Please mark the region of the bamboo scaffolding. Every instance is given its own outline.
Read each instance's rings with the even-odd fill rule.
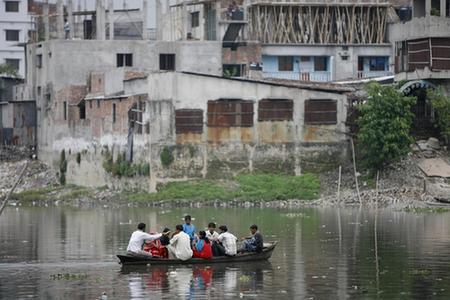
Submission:
[[[315,6],[297,5],[283,5],[271,5],[267,4],[254,5],[249,8],[249,14],[253,21],[249,26],[249,35],[251,39],[260,41],[270,44],[290,44],[294,43],[303,44],[379,44],[388,43],[386,34],[387,24],[387,17],[388,7],[381,5],[377,6],[357,5],[319,5]]]

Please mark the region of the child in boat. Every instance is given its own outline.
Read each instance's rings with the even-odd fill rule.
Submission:
[[[196,238],[193,249],[193,257],[196,258],[211,259],[212,257],[212,252],[211,243],[207,237],[206,236],[206,232],[204,231],[200,231],[199,234],[198,238]]]
[[[191,216],[189,215],[184,216],[185,224],[183,224],[183,231],[187,234],[189,235],[191,242],[194,240],[196,229],[194,225],[192,224],[191,223]]]
[[[166,228],[163,231],[163,235],[158,239],[151,241],[146,241],[144,247],[144,251],[148,252],[154,257],[164,258],[168,258],[168,252],[166,247],[169,243],[171,239],[167,236],[170,232],[170,229]]]
[[[219,234],[216,230],[216,225],[214,222],[210,222],[208,225],[208,229],[206,232],[206,236],[209,240],[211,243],[212,250],[213,256],[220,256],[219,242],[218,241]]]

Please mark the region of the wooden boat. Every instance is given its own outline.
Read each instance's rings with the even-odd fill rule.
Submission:
[[[119,259],[121,264],[126,265],[179,265],[202,264],[230,263],[234,263],[238,262],[241,263],[257,261],[268,260],[271,256],[277,244],[277,241],[269,243],[265,243],[262,252],[257,253],[255,252],[249,252],[239,253],[235,256],[231,257],[226,256],[214,257],[208,260],[199,258],[192,258],[188,260],[184,261],[176,259],[166,259],[153,257],[149,257],[140,255],[132,255],[128,254],[122,255],[116,255]]]

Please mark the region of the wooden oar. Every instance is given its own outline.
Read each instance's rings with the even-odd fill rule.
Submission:
[[[29,161],[27,161],[20,174],[19,177],[12,188],[6,196],[0,208],[0,217],[3,211],[6,206],[9,199],[12,194],[17,186],[20,182],[24,175],[27,168],[29,164]]]

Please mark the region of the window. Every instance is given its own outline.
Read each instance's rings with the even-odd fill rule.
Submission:
[[[175,54],[160,54],[160,70],[170,70],[174,71],[175,69]]]
[[[328,70],[327,65],[327,57],[325,56],[316,56],[318,57],[314,57],[314,70],[317,71],[326,71]]]
[[[100,108],[100,100],[97,100],[97,108]]]
[[[19,2],[17,1],[5,1],[5,12],[19,12]]]
[[[370,60],[370,71],[385,71],[386,69],[386,60],[388,60],[384,57],[371,57]]]
[[[237,64],[224,64],[223,67],[223,76],[226,77],[241,77],[245,75],[246,71],[246,65],[244,64],[241,65]]]
[[[86,109],[85,102],[84,100],[80,102],[79,107],[79,116],[81,120],[86,118]]]
[[[12,67],[14,70],[19,71],[20,65],[20,59],[5,59],[5,64],[6,64]]]
[[[330,125],[337,124],[337,104],[336,100],[326,99],[319,99],[315,100],[305,100],[305,124],[314,125]]]
[[[20,30],[5,30],[6,34],[6,41],[19,41],[19,34]]]
[[[199,109],[180,109],[175,111],[175,125],[177,134],[190,133],[194,133],[201,134],[203,131],[203,110]]]
[[[117,67],[120,67],[129,66],[129,67],[133,66],[133,55],[129,53],[120,53],[118,54],[117,55]]]
[[[254,112],[253,103],[252,101],[248,101],[237,99],[222,99],[215,101],[208,101],[208,123],[207,121],[209,127],[253,127],[253,116]]]
[[[264,99],[259,101],[258,110],[258,121],[293,121],[293,101],[286,99]]]
[[[112,105],[112,122],[115,123],[116,123],[116,105],[114,102]]]
[[[293,57],[291,56],[279,56],[278,59],[278,70],[281,71],[293,71]]]
[[[191,28],[194,28],[199,27],[199,13],[198,11],[196,12],[192,12],[191,15]]]
[[[65,100],[63,103],[63,116],[64,120],[67,120],[67,103]]]
[[[40,54],[36,56],[36,66],[37,68],[41,68],[42,66],[42,55]]]

